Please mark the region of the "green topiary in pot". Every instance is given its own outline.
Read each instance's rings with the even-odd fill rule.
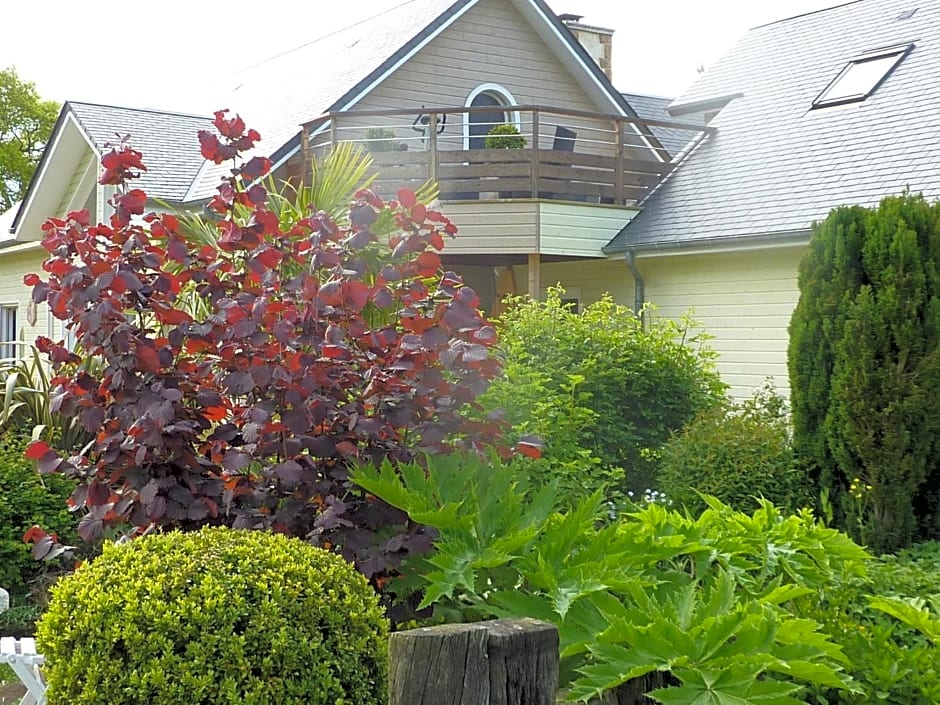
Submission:
[[[520,149],[525,148],[527,142],[525,138],[514,125],[507,123],[496,125],[488,132],[484,142],[485,149]]]
[[[51,604],[38,626],[39,644],[46,657],[49,705],[268,705],[374,705],[385,704],[387,669],[387,623],[366,580],[343,559],[297,540],[271,533],[209,528],[196,532],[151,535],[122,545],[106,545],[103,554],[54,586]]]

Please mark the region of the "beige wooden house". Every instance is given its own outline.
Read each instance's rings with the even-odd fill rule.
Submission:
[[[580,24],[575,16],[556,17],[542,0],[413,0],[369,20],[288,51],[272,46],[274,57],[244,72],[228,105],[262,133],[261,149],[273,159],[277,177],[301,179],[312,157],[339,141],[356,140],[372,150],[386,195],[431,178],[440,183],[441,206],[461,230],[446,252],[448,260],[480,294],[486,308],[493,311],[502,295],[515,292],[539,296],[546,286],[563,282],[575,302],[594,300],[609,289],[624,303],[633,305],[634,282],[623,258],[608,258],[601,249],[635,216],[645,198],[676,165],[677,148],[705,134],[704,128],[642,119],[598,65],[610,66],[611,31]],[[220,169],[201,161],[195,134],[211,122],[203,116],[70,102],[64,106],[44,158],[0,248],[0,320],[0,337],[32,340],[39,334],[67,338],[67,330],[30,304],[21,276],[38,268],[44,254],[38,244],[44,219],[86,206],[97,220],[106,217],[108,190],[97,184],[98,161],[117,134],[127,134],[151,167],[140,184],[155,199],[178,207],[198,208],[214,193]],[[512,124],[523,137],[523,149],[486,149],[485,136],[496,124]]]

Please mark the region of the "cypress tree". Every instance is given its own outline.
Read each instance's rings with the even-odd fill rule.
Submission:
[[[846,307],[861,286],[861,255],[867,209],[857,206],[835,209],[824,222],[815,224],[808,252],[801,261],[798,276],[800,296],[789,326],[788,368],[790,381],[794,449],[801,464],[821,488],[828,491],[838,523],[844,523],[843,491],[848,485],[829,450],[825,435],[824,424],[830,403],[832,374],[835,362],[835,346],[843,327]]]
[[[940,412],[940,276],[940,206],[927,204],[922,197],[906,195],[884,199],[877,210],[838,209],[814,231],[811,247],[800,268],[800,302],[791,321],[790,366],[792,384],[795,445],[808,465],[817,469],[819,482],[837,501],[843,526],[877,551],[892,551],[933,534],[938,508],[932,488],[940,477]]]

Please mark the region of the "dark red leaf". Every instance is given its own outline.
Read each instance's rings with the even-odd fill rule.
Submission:
[[[82,517],[78,525],[77,530],[80,537],[84,542],[92,543],[103,537],[103,520],[89,513]]]
[[[32,525],[24,534],[22,540],[26,543],[31,543],[39,540],[48,537],[47,532],[37,525]]]
[[[244,177],[250,180],[255,180],[264,176],[270,171],[271,166],[271,162],[267,157],[255,156],[241,168],[241,172]]]
[[[293,460],[289,460],[276,465],[272,469],[272,473],[282,481],[293,484],[299,482],[302,472],[302,468],[300,464]]]
[[[408,189],[400,189],[397,193],[397,197],[402,206],[406,209],[412,209],[417,203],[417,199],[415,193]]]
[[[439,254],[429,251],[425,251],[417,258],[416,263],[420,275],[429,277],[437,274],[441,267],[441,260]]]
[[[32,547],[32,556],[34,560],[43,560],[53,551],[55,544],[52,536],[44,535],[34,540]]]
[[[48,443],[40,440],[38,441],[34,441],[28,444],[25,454],[27,458],[34,460],[38,460],[52,450]]]
[[[88,492],[86,498],[86,505],[94,507],[103,505],[109,502],[111,495],[111,491],[109,487],[98,479],[92,481],[88,488]]]
[[[152,344],[142,343],[137,346],[136,352],[137,359],[142,370],[146,372],[156,372],[160,371],[161,367],[158,354],[155,348],[152,347]]]
[[[427,211],[426,206],[420,203],[415,205],[411,208],[410,215],[411,219],[416,223],[420,224],[425,222]]]

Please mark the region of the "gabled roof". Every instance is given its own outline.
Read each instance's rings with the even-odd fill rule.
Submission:
[[[148,169],[135,184],[147,191],[150,198],[180,203],[204,162],[198,150],[197,130],[211,129],[212,121],[204,116],[67,101],[62,107],[39,164],[32,176],[26,195],[12,222],[5,230],[22,231],[24,221],[28,221],[29,237],[35,237],[42,222],[52,214],[70,187],[75,170],[81,168],[83,156],[92,151],[96,161],[124,136],[128,136],[131,146],[143,152]],[[80,183],[94,185],[95,173],[89,170]]]
[[[940,195],[940,80],[940,0],[860,0],[753,29],[669,109],[683,113],[683,106],[727,103],[709,124],[717,128],[646,202],[644,210],[607,246],[610,253],[630,248],[665,248],[750,237],[806,236],[812,223],[840,204],[874,205],[884,196],[909,187],[933,199]],[[866,51],[913,41],[914,49],[865,101],[811,110],[814,100],[849,62]],[[917,10],[904,20],[906,10]]]
[[[244,72],[232,98],[231,108],[241,115],[263,135],[260,147],[276,164],[300,147],[300,126],[331,112],[351,109],[370,89],[481,0],[407,0],[368,19],[261,62]],[[584,71],[582,85],[611,113],[634,115],[632,110],[580,43],[542,0],[506,0],[513,3],[533,25],[544,41],[562,55],[562,63]],[[211,196],[218,182],[218,170],[209,165],[187,194],[187,200],[200,200]]]
[[[673,121],[676,120],[666,109],[675,100],[671,98],[631,93],[621,93],[623,97],[641,119],[650,120]],[[692,134],[686,130],[654,126],[648,128],[672,157],[679,154],[685,146],[689,144]]]
[[[350,109],[377,84],[476,4],[490,0],[407,0],[372,17],[261,62],[244,72],[229,106],[263,135],[258,148],[278,165],[300,147],[300,126],[329,112]],[[197,131],[211,128],[210,117],[71,102],[65,105],[33,181],[40,179],[55,150],[57,134],[68,131],[71,147],[63,168],[74,168],[80,146],[79,131],[99,155],[121,135],[129,134],[131,145],[142,152],[150,170],[136,183],[153,197],[177,203],[197,202],[211,197],[229,166],[206,163],[199,154]],[[504,0],[513,3],[569,69],[576,73],[583,87],[606,112],[633,116],[634,112],[573,35],[542,0]],[[15,228],[29,206],[33,183],[14,224]]]
[[[144,161],[148,168],[133,185],[147,192],[150,197],[173,202],[182,202],[191,184],[205,161],[199,152],[198,130],[212,130],[212,119],[203,116],[93,104],[70,101],[64,106],[70,110],[93,143],[100,156],[105,153],[122,137],[128,134],[130,146],[144,154]]]

